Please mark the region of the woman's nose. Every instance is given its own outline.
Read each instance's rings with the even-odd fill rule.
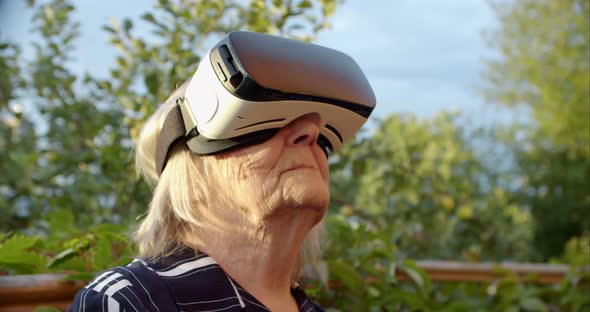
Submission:
[[[298,118],[293,121],[286,126],[288,133],[286,138],[286,142],[288,146],[294,146],[298,145],[305,146],[312,145],[316,143],[318,139],[321,127],[323,127],[323,122],[320,115],[316,113],[311,113]]]

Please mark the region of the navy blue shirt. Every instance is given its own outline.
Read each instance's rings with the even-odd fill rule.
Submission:
[[[114,268],[103,273],[98,276],[78,293],[68,311],[161,311],[265,311],[271,311],[245,290],[222,269],[212,258],[205,254],[196,254],[192,249],[184,249],[180,253],[160,259],[157,263],[150,263],[137,259],[128,265]],[[290,289],[298,305],[300,311],[305,312],[324,311],[307,296],[301,286]]]

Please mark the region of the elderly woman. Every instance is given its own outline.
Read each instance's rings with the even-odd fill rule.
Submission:
[[[374,96],[364,76],[354,61],[342,53],[315,45],[267,35],[245,32],[231,33],[208,53],[191,79],[176,90],[145,124],[137,142],[136,163],[139,173],[155,186],[148,213],[135,233],[140,257],[128,265],[111,269],[101,274],[77,294],[71,311],[321,311],[320,307],[309,299],[297,281],[305,260],[317,255],[321,222],[329,203],[328,169],[327,154],[355,134],[375,106]]]

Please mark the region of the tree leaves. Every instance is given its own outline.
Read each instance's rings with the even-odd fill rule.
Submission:
[[[590,229],[590,202],[588,192],[590,185],[590,97],[590,39],[588,34],[590,2],[584,0],[562,1],[545,0],[541,1],[527,0],[507,3],[494,2],[494,8],[500,21],[499,28],[488,36],[489,43],[502,57],[489,61],[483,77],[488,82],[483,92],[489,102],[514,108],[515,113],[530,112],[523,124],[515,128],[505,140],[509,149],[513,151],[519,173],[527,178],[518,195],[520,201],[531,207],[537,225],[535,229],[535,246],[541,259],[561,255],[564,242]],[[572,220],[564,216],[575,216]],[[526,136],[524,140],[515,138]]]
[[[134,251],[125,232],[125,225],[106,224],[88,229],[64,228],[60,230],[54,230],[42,240],[38,237],[33,237],[18,235],[13,235],[0,244],[0,269],[13,273],[38,273],[50,271],[72,271],[80,273],[77,278],[89,279],[93,277],[93,273],[115,266],[128,263],[134,255]]]
[[[45,258],[31,251],[39,242],[39,237],[30,237],[18,235],[14,235],[0,244],[0,269],[9,269],[14,270],[15,273],[32,273],[42,268],[45,262]]]
[[[34,11],[32,23],[34,30],[41,38],[32,44],[35,50],[34,59],[25,65],[19,58],[20,47],[0,41],[0,122],[11,125],[0,129],[1,191],[0,210],[5,216],[0,223],[4,229],[15,229],[26,226],[45,212],[66,208],[76,212],[76,223],[99,223],[107,221],[132,220],[146,209],[150,191],[144,183],[136,183],[131,156],[132,140],[143,122],[178,84],[192,76],[205,49],[204,43],[217,38],[231,30],[254,29],[310,38],[323,28],[303,17],[316,14],[315,10],[326,4],[315,1],[278,2],[252,1],[247,3],[232,1],[159,1],[155,7],[142,14],[140,19],[125,18],[121,21],[112,20],[101,28],[110,35],[109,42],[119,52],[110,68],[110,77],[96,77],[91,73],[78,74],[69,67],[75,54],[74,45],[79,35],[79,24],[75,19],[75,6],[67,0],[54,0],[46,2],[30,4]],[[25,115],[12,113],[8,108],[20,96],[26,94],[25,111],[40,114],[39,125],[34,126]],[[133,30],[138,25],[145,26],[155,34],[148,37],[136,36]],[[289,30],[288,26],[294,24],[308,26]],[[35,129],[48,129],[37,134]],[[325,22],[329,16],[325,15],[320,18]]]
[[[516,228],[516,214],[530,215],[523,206],[511,204],[506,194],[512,194],[504,183],[512,178],[496,169],[494,154],[476,151],[471,145],[473,141],[490,142],[497,140],[493,134],[473,132],[459,125],[458,116],[450,113],[442,113],[432,118],[419,120],[412,116],[389,116],[377,122],[374,127],[374,132],[342,148],[334,157],[338,160],[331,163],[332,184],[331,190],[334,209],[344,206],[352,210],[349,214],[359,216],[360,220],[379,230],[393,226],[396,245],[411,257],[483,259],[498,258],[526,259],[529,254],[531,221],[521,217]],[[504,218],[501,211],[510,211]],[[483,225],[487,231],[480,230]]]

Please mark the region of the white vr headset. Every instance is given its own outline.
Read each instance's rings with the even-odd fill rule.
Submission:
[[[178,141],[185,142],[193,153],[204,155],[219,153],[237,147],[261,143],[273,136],[278,130],[300,116],[311,113],[319,113],[325,123],[325,127],[321,129],[318,143],[327,153],[334,150],[353,137],[370,115],[376,104],[375,96],[361,69],[350,56],[335,50],[309,43],[258,33],[239,31],[230,33],[211,49],[201,61],[197,70],[188,83],[184,83],[176,93],[181,95],[176,101],[177,107],[168,113],[159,136],[156,149],[156,165],[159,175],[164,170],[169,152]]]

